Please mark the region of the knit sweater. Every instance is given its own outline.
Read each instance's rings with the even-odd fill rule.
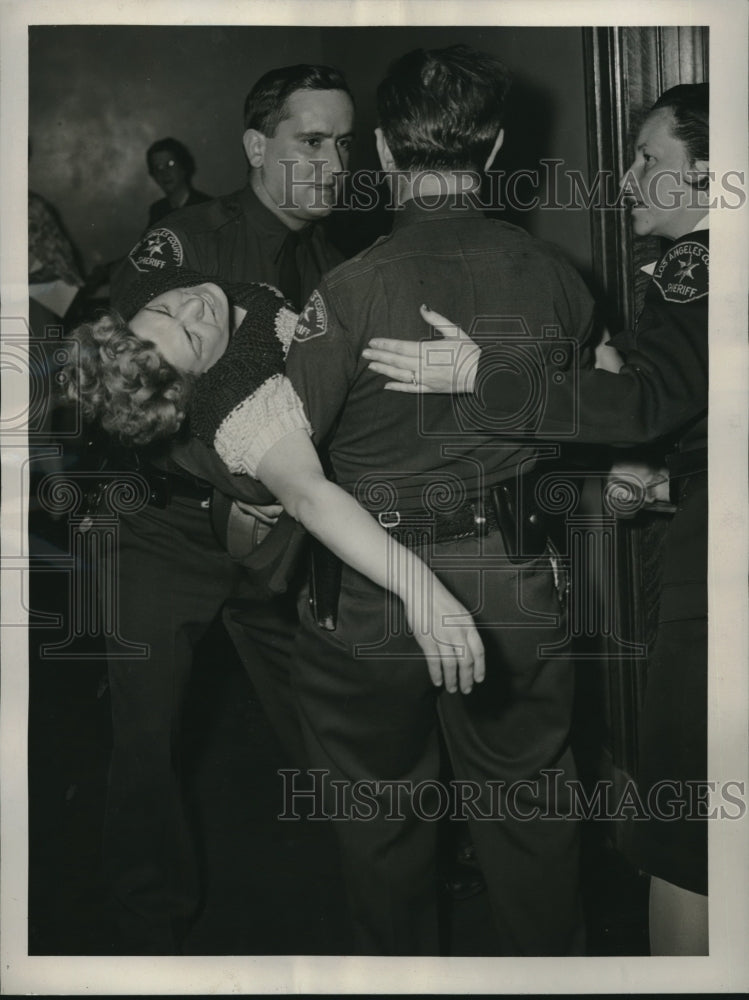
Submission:
[[[232,336],[225,352],[216,364],[196,380],[188,412],[191,433],[213,447],[232,473],[256,476],[259,463],[268,450],[283,437],[294,430],[303,429],[311,435],[312,431],[301,401],[284,372],[284,363],[298,317],[285,303],[282,295],[269,285],[252,284],[241,286],[223,286],[230,300],[248,311],[247,315]]]

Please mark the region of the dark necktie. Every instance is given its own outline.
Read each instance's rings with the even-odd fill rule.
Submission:
[[[299,244],[299,232],[289,230],[282,245],[279,261],[279,287],[286,298],[294,307],[299,312],[302,305],[302,299],[301,277],[297,260],[297,248]]]

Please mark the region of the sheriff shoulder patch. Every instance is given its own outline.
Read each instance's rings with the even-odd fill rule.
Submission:
[[[170,229],[160,228],[151,231],[137,243],[129,255],[129,260],[138,271],[145,272],[181,266],[183,261],[183,250],[180,240]]]
[[[694,240],[684,240],[671,248],[658,263],[653,275],[654,281],[665,300],[674,303],[684,304],[701,299],[708,294],[709,264],[709,250],[701,243]]]
[[[323,335],[327,332],[328,322],[327,310],[323,299],[319,291],[315,290],[298,318],[293,339],[298,342],[303,342]]]

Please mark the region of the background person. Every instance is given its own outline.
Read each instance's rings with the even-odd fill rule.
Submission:
[[[674,782],[684,791],[687,781],[704,782],[707,776],[707,477],[709,206],[709,89],[707,83],[672,87],[656,101],[637,136],[635,158],[625,179],[634,233],[640,236],[658,236],[670,241],[661,258],[652,265],[653,276],[633,336],[619,335],[611,340],[626,360],[618,373],[593,369],[579,373],[577,441],[622,446],[659,444],[670,476],[671,498],[677,506],[665,539],[657,636],[649,663],[641,726],[639,785],[644,795],[660,781]],[[634,823],[632,857],[650,876],[650,939],[652,954],[708,954],[707,821],[692,814],[678,819]],[[364,354],[373,370],[391,378],[385,388],[406,393],[480,391],[485,422],[520,412],[528,386],[515,374],[494,363],[491,347],[482,349],[442,315],[422,309],[423,319],[452,338],[452,365],[444,349],[430,359],[430,342],[373,339]],[[573,387],[548,382],[538,434],[551,439],[560,428],[569,429]]]
[[[39,365],[38,377],[42,386],[51,386],[59,365],[55,358],[62,343],[56,339],[66,316],[72,317],[75,311],[73,306],[84,283],[79,254],[64,226],[57,210],[49,201],[34,191],[28,190],[28,251],[29,327],[32,340],[31,359]],[[49,445],[43,445],[34,456],[33,475],[44,475],[62,471],[64,464],[62,454],[51,454]],[[57,428],[58,415],[54,411],[54,398],[45,400],[43,413],[36,428],[37,441],[40,435],[52,436]],[[32,455],[36,450],[32,442]]]
[[[148,229],[179,208],[200,204],[211,200],[211,196],[192,187],[192,178],[196,169],[193,156],[185,145],[174,138],[166,137],[153,143],[145,153],[149,174],[166,195],[149,206]],[[109,284],[112,274],[122,265],[121,257],[96,266],[86,281],[87,293],[92,294],[105,284]]]
[[[196,168],[193,156],[185,145],[174,138],[167,137],[156,141],[148,148],[146,156],[149,174],[163,191],[165,197],[151,204],[149,208],[148,226],[150,227],[175,210],[186,206],[195,205],[211,200],[211,196],[194,188],[191,184]]]
[[[56,209],[39,194],[30,190],[28,194],[28,231],[29,281],[31,285],[61,280],[76,290],[82,286],[84,281],[77,251],[63,226]],[[67,310],[66,308],[57,314],[62,318]]]

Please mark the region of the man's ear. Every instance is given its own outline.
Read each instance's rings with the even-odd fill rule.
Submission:
[[[381,128],[375,128],[376,147],[381,166],[384,171],[394,171],[396,167],[393,157]]]
[[[263,166],[265,154],[266,138],[264,134],[254,129],[247,129],[243,135],[243,146],[249,163],[251,167],[256,168]]]
[[[504,138],[504,129],[500,128],[496,138],[491,152],[488,157],[484,166],[485,171],[489,170],[496,156],[503,144]]]

